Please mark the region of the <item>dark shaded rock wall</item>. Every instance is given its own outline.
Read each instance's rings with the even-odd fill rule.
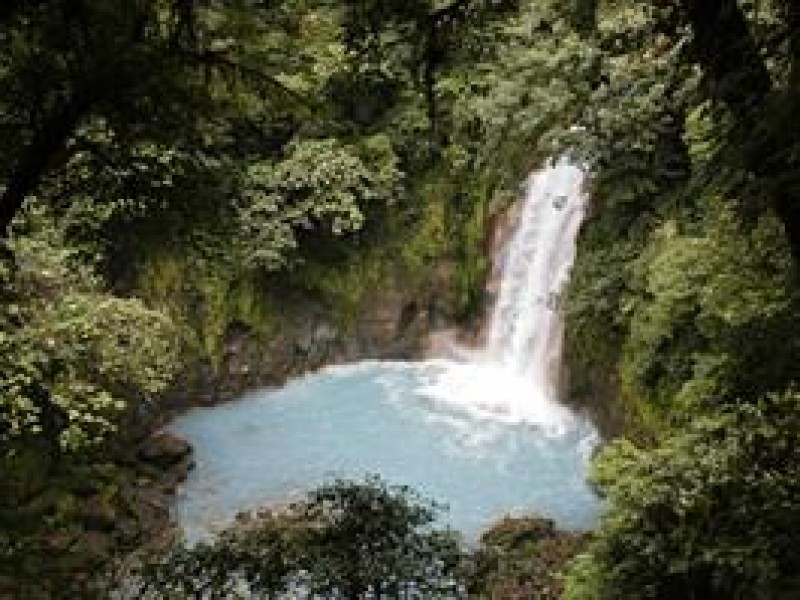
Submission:
[[[331,308],[312,298],[291,296],[280,309],[280,318],[266,336],[239,320],[228,324],[224,335],[222,361],[216,366],[205,360],[190,365],[161,404],[168,412],[195,405],[206,405],[230,400],[248,390],[280,385],[289,377],[301,375],[329,364],[337,364],[366,359],[413,359],[425,353],[432,332],[453,327],[457,319],[453,307],[453,268],[443,261],[423,287],[405,285],[401,278],[390,281],[364,295],[360,300],[356,314],[345,322]]]

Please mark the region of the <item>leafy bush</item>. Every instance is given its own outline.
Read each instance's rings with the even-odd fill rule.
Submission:
[[[214,541],[176,550],[163,561],[146,567],[143,572],[142,595],[149,598],[182,598],[204,594],[214,597],[226,597],[237,592],[272,597],[281,593],[309,593],[321,598],[358,598],[391,596],[401,598],[432,594],[436,597],[458,597],[455,573],[460,555],[456,540],[451,532],[433,527],[437,507],[403,487],[390,487],[377,478],[369,478],[364,482],[335,481],[309,493],[306,499],[281,512],[259,514],[232,527]]]
[[[121,415],[131,401],[152,397],[167,385],[176,366],[177,358],[173,328],[167,316],[149,309],[139,300],[118,298],[105,293],[88,270],[71,264],[69,250],[53,248],[46,242],[26,238],[15,246],[16,267],[6,270],[2,283],[5,301],[0,307],[0,441],[6,449],[15,441],[43,437],[65,450],[75,450],[102,440],[107,433],[115,430],[115,419]]]
[[[362,229],[364,222],[364,212],[369,204],[380,201],[390,204],[399,194],[400,173],[391,161],[374,171],[352,151],[332,139],[302,141],[295,144],[287,158],[278,164],[260,163],[249,166],[245,197],[239,209],[239,220],[246,246],[245,259],[251,263],[269,268],[284,264],[288,252],[297,248],[297,232],[302,229],[315,230],[324,235],[339,236]]]
[[[705,599],[758,598],[771,599],[797,596],[800,553],[794,539],[800,525],[800,393],[770,394],[756,401],[734,403],[692,421],[685,430],[672,432],[656,449],[643,450],[622,439],[606,448],[595,465],[594,480],[608,500],[608,511],[586,553],[578,557],[568,576],[566,598],[573,600],[701,598]]]
[[[665,414],[686,415],[694,406],[711,398],[728,399],[739,396],[759,395],[769,390],[782,389],[796,372],[793,349],[800,342],[790,326],[796,317],[792,290],[791,259],[776,219],[768,214],[751,223],[744,223],[720,202],[709,213],[701,234],[680,233],[676,221],[667,222],[656,231],[646,249],[635,262],[633,277],[641,287],[631,299],[630,332],[623,346],[622,381],[638,397],[658,406]]]

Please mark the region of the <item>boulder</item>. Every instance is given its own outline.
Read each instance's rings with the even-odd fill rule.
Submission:
[[[160,531],[167,527],[169,523],[168,497],[163,494],[154,487],[146,488],[131,488],[122,491],[121,496],[127,512],[143,533],[151,533]]]
[[[45,533],[42,537],[42,540],[46,548],[54,552],[59,553],[66,552],[75,541],[77,537],[74,533],[64,530],[56,530]]]
[[[169,469],[182,462],[191,452],[191,447],[186,441],[179,437],[167,432],[158,432],[147,439],[139,446],[138,457],[142,461],[155,466],[163,470]]]

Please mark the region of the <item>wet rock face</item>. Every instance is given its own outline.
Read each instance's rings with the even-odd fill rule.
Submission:
[[[193,365],[168,396],[165,406],[179,410],[194,405],[205,405],[230,400],[251,389],[280,385],[289,377],[315,370],[325,365],[368,359],[406,359],[418,357],[424,353],[431,333],[435,330],[453,327],[456,321],[454,283],[455,265],[442,262],[422,291],[400,280],[387,283],[384,287],[374,289],[361,298],[356,313],[345,319],[333,310],[310,298],[295,297],[282,304],[280,317],[267,336],[239,321],[228,325],[223,342],[224,354],[219,365],[204,363]]]

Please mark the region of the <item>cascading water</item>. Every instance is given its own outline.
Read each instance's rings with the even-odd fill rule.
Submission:
[[[585,480],[586,461],[598,438],[592,425],[556,402],[563,326],[558,304],[574,258],[575,240],[586,202],[581,169],[562,159],[531,176],[516,229],[495,260],[500,289],[490,317],[485,344],[479,350],[458,353],[460,360],[441,358],[415,362],[371,361],[329,368],[289,382],[286,386],[247,395],[235,403],[190,412],[172,423],[172,430],[188,438],[195,448],[197,468],[192,472],[175,505],[175,514],[190,538],[206,535],[240,511],[271,503],[280,503],[333,477],[361,478],[367,473],[378,474],[389,482],[408,485],[450,507],[448,522],[472,540],[492,520],[505,513],[534,511],[553,518],[563,527],[589,528],[596,518],[597,500]]]
[[[582,190],[584,175],[579,168],[563,160],[535,174],[528,182],[526,198],[518,227],[500,262],[501,276],[500,294],[493,311],[486,351],[493,359],[522,373],[530,373],[535,383],[552,397],[554,393],[553,382],[560,366],[563,325],[558,311],[560,301],[575,255],[575,241],[583,216],[586,197]]]
[[[494,262],[500,284],[499,294],[491,314],[485,346],[464,363],[442,364],[442,371],[423,389],[423,393],[438,401],[461,407],[479,417],[499,419],[509,422],[525,422],[543,427],[548,432],[559,435],[571,424],[572,414],[557,403],[563,334],[563,322],[559,305],[575,256],[576,237],[584,215],[587,196],[583,190],[584,172],[565,157],[530,176],[522,210],[514,233]]]

